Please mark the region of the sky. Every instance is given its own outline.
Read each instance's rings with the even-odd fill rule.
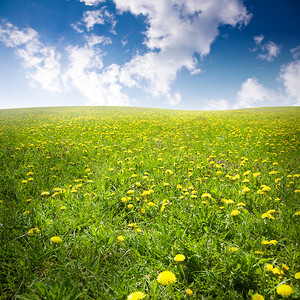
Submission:
[[[300,0],[124,0],[0,0],[0,109],[26,107],[63,106],[129,106],[197,110],[221,110],[273,106],[300,106]]]

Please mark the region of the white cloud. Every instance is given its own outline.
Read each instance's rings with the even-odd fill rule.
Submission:
[[[290,50],[294,59],[298,59],[300,56],[300,45]]]
[[[122,91],[122,87],[118,82],[119,66],[114,64],[111,65],[103,69],[102,54],[97,49],[90,45],[87,44],[82,47],[75,47],[71,46],[67,49],[69,56],[70,63],[65,75],[65,81],[71,81],[71,84],[80,91],[87,100],[87,104],[92,105],[107,105],[114,106],[129,105],[129,98]]]
[[[80,0],[81,3],[82,1],[85,5],[90,6],[95,6],[101,3],[105,2],[105,0]]]
[[[170,86],[175,79],[178,71],[184,68],[188,69],[192,75],[200,72],[197,60],[193,54],[197,53],[202,57],[209,54],[211,46],[219,34],[218,27],[224,25],[236,26],[238,24],[243,24],[247,25],[251,18],[242,2],[238,0],[206,0],[202,1],[190,0],[163,0],[159,1],[143,0],[138,1],[134,0],[114,0],[119,13],[127,12],[128,11],[135,15],[144,15],[148,24],[144,42],[150,51],[142,55],[137,55],[130,61],[124,65],[121,71],[120,78],[123,85],[130,86],[136,86],[144,88],[154,96],[164,96],[168,99],[174,99],[175,96],[171,96],[170,91]]]
[[[281,46],[276,45],[274,42],[270,41],[266,42],[267,43],[262,43],[264,39],[264,35],[260,34],[262,35],[256,36],[254,36],[254,39],[256,46],[254,49],[250,49],[250,51],[254,52],[258,50],[262,51],[263,52],[258,55],[258,58],[262,60],[266,60],[269,62],[271,62],[280,54],[281,50]]]
[[[75,24],[72,24],[72,26],[77,32],[82,33],[83,33],[82,25],[83,26],[84,26],[87,31],[90,31],[94,29],[94,25],[98,24],[103,25],[107,23],[111,24],[111,33],[116,34],[115,29],[116,23],[115,16],[107,10],[105,6],[97,10],[86,11],[83,13],[83,17],[81,21]]]
[[[230,109],[230,105],[228,101],[226,99],[223,99],[219,100],[209,100],[205,101],[206,106],[202,109],[205,110],[209,110],[207,111],[216,110],[226,110]]]
[[[265,88],[262,84],[261,85],[255,77],[247,79],[242,85],[240,90],[237,95],[237,100],[233,108],[236,109],[243,108],[247,108],[263,106],[271,106],[269,105],[280,97],[275,91]]]
[[[54,91],[61,91],[61,86],[59,78],[60,74],[60,54],[56,52],[55,48],[45,46],[40,42],[38,33],[30,27],[20,31],[17,27],[7,22],[0,26],[0,40],[8,47],[16,48],[15,52],[23,61],[23,66],[30,70],[26,76],[31,80],[31,85],[40,84],[45,90]]]
[[[281,79],[282,80],[285,87],[289,102],[299,106],[300,104],[300,60],[296,60],[286,65],[283,65],[280,72],[279,79]]]

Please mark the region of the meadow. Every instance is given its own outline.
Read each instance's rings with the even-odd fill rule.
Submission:
[[[299,155],[300,107],[267,108],[212,112],[166,110],[139,108],[84,107],[62,107],[4,110],[0,111],[0,299],[218,299],[300,299],[300,184]]]

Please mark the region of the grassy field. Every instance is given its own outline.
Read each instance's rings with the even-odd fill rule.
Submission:
[[[300,298],[300,199],[299,141],[300,129],[300,111],[299,107],[269,108],[216,112],[182,111],[130,108],[91,107],[45,108],[0,110],[0,299],[155,299],[264,299]]]

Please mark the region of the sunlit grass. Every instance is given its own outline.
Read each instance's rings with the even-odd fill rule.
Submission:
[[[131,108],[76,107],[72,108],[48,108],[0,110],[0,164],[1,168],[0,219],[1,248],[0,255],[0,299],[139,299],[201,299],[251,299],[252,295],[259,294],[268,299],[281,299],[284,293],[290,294],[290,290],[284,286],[277,291],[278,285],[285,284],[292,288],[291,297],[300,298],[299,280],[295,274],[300,271],[300,243],[299,156],[300,108],[270,108],[215,112],[180,111]]]

